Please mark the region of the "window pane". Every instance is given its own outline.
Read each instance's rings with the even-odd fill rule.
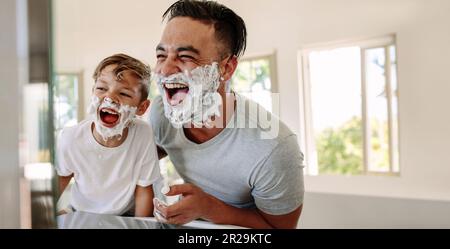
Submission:
[[[365,49],[366,61],[366,90],[367,120],[367,127],[370,132],[367,137],[369,138],[369,152],[368,150],[369,161],[368,170],[370,171],[383,172],[389,172],[389,138],[388,107],[388,103],[386,91],[385,62],[385,49],[383,48]]]
[[[72,126],[77,124],[78,120],[78,77],[74,75],[57,75],[55,79],[54,90],[54,106],[55,130],[58,131],[67,126]]]
[[[325,51],[311,52],[309,56],[309,67],[311,98],[312,118],[317,154],[319,170],[319,174],[359,174],[363,172],[363,156],[361,110],[361,59],[359,47],[349,47]]]
[[[262,106],[268,111],[272,111],[272,104],[271,91],[272,85],[270,71],[270,62],[268,58],[264,58],[265,59],[246,60],[239,62],[238,67],[233,77],[233,81],[232,86],[233,90],[253,100],[258,103]]]
[[[392,151],[392,166],[393,172],[399,172],[399,154],[398,147],[399,149],[398,140],[398,129],[399,131],[398,122],[398,94],[397,71],[397,66],[396,49],[394,45],[389,47],[390,51],[391,65],[391,87],[392,105],[391,103],[392,109],[391,111],[392,115],[391,120],[392,127],[391,125],[392,143],[393,148]]]
[[[24,86],[23,90],[24,98],[23,114],[22,118],[24,127],[23,128],[23,133],[21,136],[22,141],[21,141],[24,154],[20,155],[24,158],[20,158],[27,164],[40,163],[47,163],[51,160],[48,122],[49,118],[48,113],[48,83],[32,83]]]

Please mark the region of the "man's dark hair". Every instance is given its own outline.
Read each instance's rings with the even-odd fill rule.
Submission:
[[[226,6],[213,1],[185,0],[179,0],[170,6],[163,15],[163,20],[167,18],[170,20],[176,17],[189,17],[209,24],[213,24],[215,29],[216,38],[225,44],[230,53],[231,53],[237,57],[241,56],[244,52],[246,48],[246,39],[247,33],[245,24],[242,18]]]

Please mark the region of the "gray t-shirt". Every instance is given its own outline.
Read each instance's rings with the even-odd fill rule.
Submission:
[[[154,131],[156,144],[167,152],[179,175],[188,183],[192,183],[212,195],[230,205],[240,208],[257,208],[268,214],[279,215],[290,213],[302,204],[304,192],[303,171],[303,156],[298,145],[296,135],[283,123],[262,108],[255,112],[253,107],[263,108],[243,96],[236,94],[237,108],[232,118],[225,128],[213,138],[201,144],[194,143],[185,136],[183,129],[174,128],[164,114],[164,109],[161,96],[156,97],[151,105],[150,120]],[[269,123],[263,120],[271,120],[270,123],[279,126],[271,130],[277,132],[274,138],[268,139],[267,130]]]

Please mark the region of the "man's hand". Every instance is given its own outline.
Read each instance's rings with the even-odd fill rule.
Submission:
[[[155,200],[155,213],[157,217],[161,214],[160,220],[163,222],[180,225],[185,224],[193,220],[200,218],[210,221],[217,224],[225,224],[241,226],[251,228],[295,228],[302,210],[302,205],[290,213],[282,215],[272,215],[266,214],[257,209],[236,208],[225,203],[211,195],[206,193],[198,187],[192,184],[171,185],[169,193],[165,194],[170,196],[182,194],[183,198],[175,204],[168,206]]]
[[[155,205],[155,209],[166,219],[167,223],[175,224],[180,225],[185,224],[193,220],[200,218],[207,220],[209,220],[209,215],[211,212],[211,207],[214,207],[215,198],[214,198],[196,186],[192,184],[182,184],[178,185],[174,185],[170,187],[170,191],[166,195],[170,196],[179,195],[181,194],[183,197],[179,201],[174,204],[169,206],[161,205]]]

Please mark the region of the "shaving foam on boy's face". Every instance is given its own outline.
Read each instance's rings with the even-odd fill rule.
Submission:
[[[159,74],[155,74],[156,81],[163,100],[165,115],[175,127],[180,127],[184,124],[192,122],[196,126],[208,125],[211,117],[220,115],[219,107],[222,103],[221,95],[217,91],[220,84],[219,80],[220,76],[217,61],[210,65],[200,66],[189,72],[187,71],[165,76]]]
[[[133,107],[128,105],[121,105],[114,103],[111,99],[107,97],[100,101],[100,98],[94,95],[93,94],[91,101],[88,112],[92,117],[95,124],[95,128],[98,134],[102,137],[104,141],[117,136],[121,137],[125,128],[126,128],[132,123],[136,116],[137,107]]]

